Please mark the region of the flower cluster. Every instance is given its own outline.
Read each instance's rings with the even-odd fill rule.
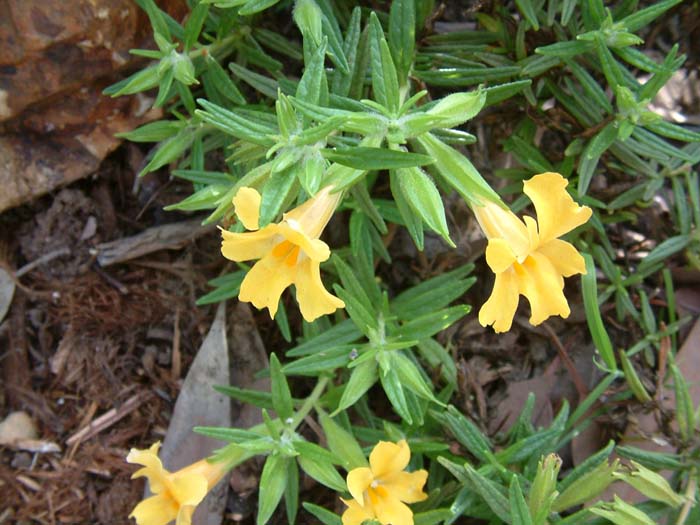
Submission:
[[[542,173],[524,182],[524,193],[533,201],[538,221],[526,215],[522,221],[502,203],[487,201],[473,210],[479,223],[488,239],[486,254],[487,263],[495,274],[495,283],[491,295],[479,312],[479,321],[483,326],[492,325],[496,332],[509,331],[521,294],[528,299],[531,309],[530,324],[537,325],[554,314],[567,318],[571,310],[563,293],[564,277],[586,273],[584,259],[572,245],[558,238],[586,222],[592,213],[590,208],[576,204],[566,190],[567,180],[558,173]]]
[[[351,470],[347,477],[348,489],[353,498],[349,500],[341,499],[348,507],[342,516],[343,525],[360,525],[366,520],[377,520],[383,525],[414,525],[413,513],[406,503],[413,503],[425,500],[428,496],[422,491],[428,475],[426,470],[411,472],[405,471],[410,459],[410,450],[406,441],[402,440],[397,443],[381,441],[375,446],[369,457],[369,467],[361,467]]]

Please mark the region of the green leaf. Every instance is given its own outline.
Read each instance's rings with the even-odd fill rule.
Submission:
[[[484,199],[499,202],[500,198],[477,171],[470,161],[455,149],[445,144],[428,132],[415,138],[434,161],[434,168],[444,179],[452,187],[469,203],[478,205]]]
[[[298,511],[299,497],[299,471],[297,465],[294,461],[287,461],[287,482],[284,493],[287,521],[288,525],[294,525]]]
[[[312,443],[296,441],[293,445],[300,455],[296,457],[299,465],[307,474],[320,483],[333,490],[339,492],[345,492],[347,488],[344,480],[337,471],[333,465],[333,455],[328,452],[319,446]]]
[[[280,0],[250,0],[244,4],[244,6],[237,12],[242,16],[247,16],[263,11],[268,8],[277,4]]]
[[[692,399],[690,395],[687,383],[680,370],[670,354],[671,362],[669,369],[673,378],[674,387],[676,398],[676,412],[675,416],[680,432],[681,437],[684,442],[687,442],[694,437],[695,431],[695,412]]]
[[[583,298],[587,322],[595,346],[609,370],[616,370],[617,366],[611,341],[602,320],[598,298],[596,270],[595,264],[591,255],[584,253],[583,256],[586,267],[586,273],[581,276]]]
[[[319,506],[307,502],[303,502],[302,505],[304,508],[306,510],[318,519],[325,525],[342,525],[342,521],[341,518],[332,512]]]
[[[453,324],[471,311],[471,306],[467,305],[458,305],[433,312],[411,319],[403,324],[394,334],[403,340],[421,340],[431,336],[447,328]]]
[[[449,246],[455,247],[454,243],[450,238],[441,196],[433,181],[419,168],[396,169],[396,176],[403,193],[414,212],[434,231],[442,236]]]
[[[539,31],[539,22],[537,16],[537,10],[533,5],[531,0],[515,0],[516,5],[525,18],[531,25],[535,31]]]
[[[133,142],[160,142],[175,135],[186,126],[186,122],[177,120],[162,120],[151,122],[133,130],[128,132],[116,133],[115,137],[124,138]]]
[[[287,170],[272,173],[264,185],[262,192],[262,197],[260,209],[259,226],[262,228],[271,222],[281,211],[284,203],[289,199],[294,187],[294,183],[296,179],[294,166]]]
[[[469,120],[478,114],[486,103],[487,91],[480,89],[465,93],[453,93],[439,100],[437,104],[428,110],[427,114],[441,118],[440,127],[449,128],[455,127]]]
[[[311,57],[311,60],[306,63],[304,73],[297,87],[295,95],[297,98],[313,104],[324,103],[328,97],[328,88],[324,65],[326,44],[322,43]]]
[[[405,194],[403,185],[401,185],[397,169],[390,172],[390,186],[394,201],[401,218],[418,250],[422,251],[424,247],[424,241],[423,220],[414,212],[412,207],[409,202],[409,197]]]
[[[364,467],[368,466],[367,460],[361,448],[353,434],[344,429],[329,416],[325,413],[321,413],[319,418],[325,434],[329,449],[342,462],[342,466],[348,471],[358,467]]]
[[[412,392],[418,396],[428,400],[443,405],[435,397],[433,392],[427,381],[413,361],[405,355],[397,351],[395,352],[389,352],[388,356],[393,370],[395,370],[402,384],[409,388]]]
[[[247,102],[237,86],[223,68],[213,57],[209,56],[206,61],[208,77],[205,77],[220,95],[237,105],[242,105]]]
[[[393,114],[397,111],[401,103],[396,69],[387,43],[384,37],[384,32],[378,19],[374,11],[371,11],[369,24],[371,33],[370,47],[371,53],[371,61],[372,83],[375,100],[381,105],[385,107]]]
[[[536,48],[535,53],[543,55],[550,55],[562,58],[574,56],[590,51],[593,48],[589,42],[581,41],[563,41],[552,44]]]
[[[480,495],[489,507],[499,518],[507,523],[511,523],[510,506],[509,501],[503,493],[504,491],[501,486],[484,476],[468,464],[464,465],[466,475],[470,480],[472,484],[472,488]]]
[[[415,44],[416,14],[416,9],[414,0],[396,0],[391,3],[389,18],[388,42],[394,64],[395,63],[400,86],[406,84],[408,75],[413,59]]]
[[[293,416],[293,406],[291,393],[284,373],[283,373],[281,365],[276,355],[273,352],[270,357],[271,390],[273,407],[281,421],[285,421]]]
[[[639,270],[642,271],[652,266],[657,263],[668,259],[685,248],[691,240],[690,235],[676,235],[665,240],[655,247],[642,261],[639,266]]]
[[[209,5],[199,1],[192,9],[184,29],[184,47],[185,51],[190,50],[198,40],[200,34],[209,12]]]
[[[167,164],[176,160],[189,148],[194,138],[194,134],[190,132],[187,128],[183,128],[178,134],[171,137],[160,143],[152,158],[140,172],[139,176],[156,170]]]
[[[288,462],[293,461],[289,458],[278,454],[272,454],[266,460],[262,472],[259,485],[258,512],[256,522],[257,525],[263,525],[267,524],[275,509],[278,505],[284,493],[288,478]]]
[[[511,522],[512,525],[532,525],[532,519],[528,507],[526,503],[516,475],[512,475],[509,491],[510,513],[512,521]]]
[[[321,45],[322,41],[322,20],[323,14],[321,10],[314,0],[297,0],[294,5],[293,16],[294,21],[298,27],[305,39],[311,39],[317,47]]]
[[[210,102],[205,99],[198,99],[197,102],[205,109],[195,111],[195,114],[218,129],[235,137],[256,144],[269,148],[275,143],[271,135],[275,134],[277,130],[265,124],[262,119],[256,122],[238,112],[233,112]]]
[[[625,375],[625,378],[631,391],[640,402],[645,403],[649,402],[653,399],[651,397],[644,387],[631,362],[625,351],[620,350],[619,353],[622,369]]]
[[[425,155],[403,151],[391,150],[383,148],[357,146],[352,148],[335,150],[321,149],[322,155],[327,159],[333,162],[352,168],[360,170],[378,170],[404,168],[427,165],[433,163],[433,159]]]
[[[635,32],[647,25],[666,11],[672,7],[680,3],[683,0],[663,0],[643,9],[639,10],[616,22],[630,32]]]
[[[334,412],[333,415],[352,406],[358,400],[375,384],[378,378],[377,371],[377,364],[375,360],[370,360],[355,367],[352,372],[343,392],[337,408]]]
[[[403,384],[396,370],[390,368],[380,370],[379,377],[385,393],[397,414],[409,425],[413,423],[413,415],[409,408],[404,390]]]

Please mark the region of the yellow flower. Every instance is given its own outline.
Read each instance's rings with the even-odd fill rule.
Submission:
[[[410,450],[406,441],[402,440],[397,443],[381,441],[374,448],[369,457],[370,467],[355,468],[348,473],[347,480],[348,489],[354,499],[348,500],[341,499],[348,507],[342,516],[342,525],[360,525],[365,520],[376,519],[383,525],[413,525],[413,511],[404,503],[412,503],[424,500],[428,496],[422,491],[428,475],[426,469],[413,472],[404,472],[410,460]]]
[[[156,442],[147,450],[131,449],[126,461],[144,466],[133,474],[131,478],[146,477],[154,494],[140,502],[133,510],[129,517],[134,517],[138,525],[164,525],[175,520],[177,525],[190,525],[192,515],[196,507],[206,495],[222,478],[228,469],[225,463],[211,463],[205,459],[199,461],[173,473],[166,471],[157,455],[161,443]]]
[[[528,195],[533,203],[537,214],[537,220],[525,215],[523,222],[501,203],[487,202],[482,206],[474,206],[474,213],[488,239],[486,258],[488,264],[495,274],[495,283],[491,295],[479,312],[479,321],[482,326],[493,325],[495,332],[504,332],[510,329],[521,293],[527,298],[531,307],[530,324],[537,325],[554,314],[567,318],[571,310],[563,293],[564,277],[586,273],[584,260],[572,244],[557,238],[588,221],[592,213],[590,208],[577,205],[565,189],[568,183],[560,174],[550,172],[537,175],[524,183],[524,193]]]
[[[329,314],[345,306],[344,302],[328,292],[321,281],[319,264],[330,257],[330,248],[319,238],[340,201],[340,193],[331,193],[333,187],[329,186],[319,191],[315,196],[296,208],[284,214],[282,222],[259,229],[258,225],[261,196],[255,189],[244,187],[239,190],[233,200],[236,214],[246,229],[252,231],[245,233],[222,232],[222,254],[227,258],[238,262],[254,259],[260,259],[251,269],[242,282],[239,297],[241,301],[250,302],[259,309],[268,308],[271,318],[275,317],[281,293],[294,283],[301,312],[305,320],[310,322],[322,315]]]

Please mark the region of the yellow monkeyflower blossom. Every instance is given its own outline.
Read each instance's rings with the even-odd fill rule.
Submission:
[[[173,521],[178,525],[190,525],[192,516],[196,507],[213,487],[218,483],[229,469],[225,463],[212,463],[204,459],[172,473],[166,470],[158,456],[160,442],[156,442],[147,450],[131,449],[127,457],[127,462],[144,466],[133,474],[131,478],[147,477],[153,495],[143,500],[135,507],[129,517],[135,518],[138,525],[164,525]]]
[[[281,293],[293,283],[296,289],[296,296],[303,317],[308,322],[345,306],[344,302],[327,291],[321,281],[319,264],[330,257],[330,248],[319,238],[341,199],[340,192],[332,193],[332,187],[328,186],[319,191],[316,195],[299,206],[284,214],[281,222],[259,229],[259,216],[261,196],[254,188],[243,187],[236,194],[233,200],[236,215],[249,232],[241,233],[222,231],[222,254],[227,258],[237,262],[255,259],[260,259],[250,270],[242,282],[239,297],[241,301],[250,302],[259,309],[268,308],[271,318],[275,317]]]
[[[538,221],[526,215],[522,221],[502,203],[487,202],[472,209],[488,240],[485,259],[495,274],[495,283],[491,295],[479,312],[479,321],[482,326],[492,325],[496,332],[509,331],[521,294],[527,298],[531,307],[530,324],[537,325],[554,314],[567,318],[571,311],[563,293],[564,277],[586,273],[584,259],[570,243],[558,238],[586,222],[592,214],[590,207],[577,205],[566,191],[568,181],[558,173],[547,172],[535,176],[524,182],[524,193],[533,201]]]
[[[404,471],[410,461],[410,450],[406,441],[402,440],[397,443],[381,441],[375,446],[369,457],[369,467],[355,468],[348,473],[347,480],[348,489],[354,499],[348,500],[341,499],[348,507],[342,515],[342,525],[361,525],[363,521],[373,519],[378,521],[383,525],[413,525],[413,511],[404,503],[412,503],[424,500],[428,497],[422,490],[429,474],[426,470],[411,472]]]

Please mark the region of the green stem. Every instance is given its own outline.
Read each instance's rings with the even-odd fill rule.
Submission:
[[[308,396],[299,410],[292,419],[290,427],[295,429],[308,414],[320,397],[330,379],[328,376],[322,376],[318,381],[312,393]]]

